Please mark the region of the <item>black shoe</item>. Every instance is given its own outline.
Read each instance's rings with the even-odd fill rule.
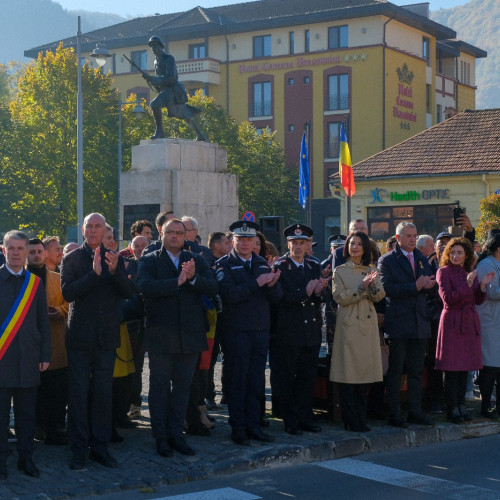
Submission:
[[[460,424],[464,422],[464,420],[459,411],[457,407],[455,407],[450,410],[447,411],[447,419],[453,423],[458,424]]]
[[[73,454],[72,458],[69,464],[69,468],[76,471],[83,470],[85,467],[85,456],[81,455]]]
[[[0,465],[0,480],[5,480],[8,478],[8,474],[6,462],[1,462]]]
[[[260,427],[269,427],[270,425],[270,421],[266,418],[261,418],[259,422]]]
[[[91,450],[89,458],[94,461],[95,461],[108,468],[117,468],[118,464],[116,460],[110,455],[108,451],[101,453]]]
[[[408,423],[399,416],[390,416],[388,420],[388,425],[399,428],[406,428],[408,427]]]
[[[194,427],[193,426],[189,427],[186,431],[187,434],[197,436],[205,437],[210,436],[210,432],[208,428],[202,425]]]
[[[113,427],[112,430],[111,438],[111,442],[118,443],[122,442],[124,441],[124,437],[120,435],[117,431],[115,427]]]
[[[166,439],[157,439],[156,442],[156,446],[157,452],[160,456],[165,457],[171,457],[173,456],[173,452]]]
[[[45,434],[44,430],[40,427],[37,427],[35,431],[34,438],[35,441],[44,441],[45,439]]]
[[[248,438],[251,439],[263,442],[272,442],[274,441],[274,437],[264,432],[259,428],[259,429],[248,430],[247,433]]]
[[[285,432],[286,432],[292,435],[300,435],[302,434],[302,430],[299,428],[295,426],[285,426]]]
[[[212,411],[219,410],[219,408],[217,404],[216,404],[214,400],[207,400],[206,403],[206,408],[208,411]]]
[[[408,423],[411,424],[417,424],[421,425],[430,426],[434,425],[434,421],[429,417],[422,413],[415,414],[413,413],[409,413],[407,419]]]
[[[237,444],[246,446],[250,446],[250,441],[247,436],[245,432],[241,431],[233,430],[231,434],[231,438],[233,442]]]
[[[344,425],[345,430],[349,431],[358,432],[367,432],[371,430],[369,427],[362,423],[358,423],[358,422],[355,423],[345,422]]]
[[[184,455],[188,455],[191,456],[195,455],[195,451],[187,444],[183,437],[177,437],[175,438],[170,438],[169,440],[169,444],[171,447],[173,449]]]
[[[17,465],[18,469],[22,471],[27,475],[32,477],[37,478],[41,475],[38,469],[30,458],[19,458],[18,461]]]
[[[466,410],[465,406],[460,404],[458,408],[460,416],[465,420],[463,421],[470,421],[473,419],[472,415],[468,412]]]
[[[219,403],[221,405],[227,405],[228,403],[227,398],[224,394],[221,398],[221,399]]]
[[[53,434],[47,434],[45,440],[45,444],[47,445],[51,445],[62,446],[68,444],[68,440],[67,436],[60,434],[55,433]]]
[[[317,433],[322,431],[320,430],[322,430],[320,426],[315,424],[309,423],[303,423],[305,424],[300,424],[300,428],[302,431],[309,432]]]
[[[138,424],[130,419],[129,417],[125,417],[116,422],[115,425],[118,428],[123,428],[127,429],[136,428]]]
[[[497,419],[498,417],[499,416],[494,408],[489,408],[486,410],[481,410],[481,416],[485,418],[492,419]]]

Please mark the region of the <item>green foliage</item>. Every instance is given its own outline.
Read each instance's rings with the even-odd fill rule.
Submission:
[[[9,154],[2,157],[2,173],[1,182],[4,188],[0,193],[0,212],[2,216],[2,230],[18,227],[39,235],[56,234],[65,239],[66,227],[77,225],[76,166],[77,140],[77,59],[73,49],[65,49],[61,44],[55,53],[40,54],[35,64],[29,66],[19,80],[16,99],[10,104],[10,116],[0,115],[1,122],[10,121]],[[118,152],[118,94],[112,86],[112,78],[86,65],[82,67],[83,119],[84,213],[96,211],[103,213],[112,225],[116,220],[116,205]],[[130,119],[130,106],[125,106],[124,119],[127,123]]]
[[[196,119],[210,141],[227,150],[229,172],[239,176],[239,215],[248,210],[253,211],[257,216],[272,215],[283,215],[287,224],[303,219],[302,212],[298,203],[298,167],[285,167],[285,154],[276,138],[275,132],[264,131],[259,135],[253,125],[248,122],[239,124],[222,108],[216,105],[215,100],[199,92],[194,96],[189,98],[189,104],[202,108],[203,112]],[[164,116],[165,132],[167,136],[195,139],[196,135],[185,122]]]
[[[476,229],[476,237],[482,241],[486,240],[488,231],[492,229],[496,229],[500,228],[500,195],[492,194],[487,198],[483,199],[480,204],[481,213],[479,225]]]

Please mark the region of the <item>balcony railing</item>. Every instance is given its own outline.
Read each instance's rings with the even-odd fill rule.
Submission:
[[[330,159],[340,158],[339,157],[340,147],[340,143],[339,139],[330,139],[330,141],[325,144],[325,158]]]
[[[193,59],[181,61],[177,61],[177,69],[180,81],[186,82],[187,81],[193,81],[205,83],[220,84],[220,61],[208,58],[202,59]]]
[[[249,110],[249,116],[251,117],[270,116],[271,114],[272,103],[269,99],[265,101],[261,101],[252,103]]]
[[[339,110],[348,109],[349,103],[349,95],[338,95],[334,94],[326,97],[326,109],[329,111],[334,111]]]

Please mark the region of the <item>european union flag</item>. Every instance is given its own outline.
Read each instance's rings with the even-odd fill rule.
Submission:
[[[300,161],[299,184],[299,202],[304,209],[306,208],[307,199],[309,195],[310,189],[309,162],[306,141],[306,135],[304,132],[301,144]]]

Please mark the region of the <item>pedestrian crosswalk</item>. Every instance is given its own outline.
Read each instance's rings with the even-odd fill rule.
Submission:
[[[155,500],[255,500],[263,498],[234,488],[226,487],[228,488],[222,488],[192,493],[178,495],[165,497],[154,499]]]
[[[469,500],[477,499],[486,500],[499,498],[499,492],[475,486],[437,478],[405,471],[355,459],[345,458],[346,459],[333,460],[317,463],[317,466],[334,471],[382,483],[440,496],[446,498]]]

